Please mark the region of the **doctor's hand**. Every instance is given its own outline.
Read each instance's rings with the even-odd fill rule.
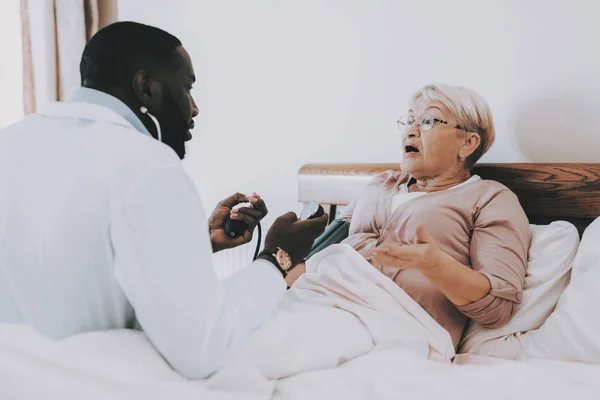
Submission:
[[[220,202],[210,216],[208,222],[211,242],[214,252],[232,248],[245,244],[251,241],[255,227],[268,213],[265,202],[254,192],[251,197],[240,193],[237,193]],[[232,238],[225,233],[224,227],[226,219],[230,218],[243,221],[247,225],[247,229],[238,237]],[[243,207],[233,210],[235,206],[242,203],[250,203],[253,207]]]
[[[299,220],[297,216],[294,212],[289,212],[276,219],[266,235],[265,242],[265,249],[275,251],[278,247],[287,252],[291,259],[293,267],[300,264],[310,252],[316,238],[320,236],[325,230],[328,220],[328,214],[324,213],[321,217],[305,220]]]
[[[423,225],[419,225],[416,230],[416,234],[412,244],[404,245],[395,245],[385,244],[370,251],[368,256],[372,264],[377,267],[401,269],[417,269],[424,272],[433,270],[443,264],[445,253],[438,248],[435,242],[425,231]]]

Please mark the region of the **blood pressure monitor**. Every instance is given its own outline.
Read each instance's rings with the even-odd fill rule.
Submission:
[[[300,214],[299,219],[302,220],[306,220],[314,218],[318,218],[324,214],[324,209],[318,202],[314,201],[309,203],[303,208],[303,209]]]

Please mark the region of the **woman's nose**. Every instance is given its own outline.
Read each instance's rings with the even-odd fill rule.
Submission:
[[[420,134],[418,128],[415,126],[417,125],[411,125],[405,132],[405,136],[409,138],[419,137]]]

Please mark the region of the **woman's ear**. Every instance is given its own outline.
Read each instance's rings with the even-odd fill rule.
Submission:
[[[132,83],[133,92],[138,101],[151,112],[156,112],[156,110],[160,108],[161,98],[162,92],[160,83],[151,77],[149,73],[145,70],[139,70],[134,75]]]
[[[459,152],[459,157],[462,159],[466,159],[477,150],[481,143],[481,138],[479,134],[474,132],[467,132],[462,146]]]

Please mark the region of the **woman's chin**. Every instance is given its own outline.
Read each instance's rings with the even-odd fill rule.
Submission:
[[[412,173],[417,172],[420,168],[420,160],[416,160],[404,158],[401,162],[400,166],[402,171],[408,173]]]

